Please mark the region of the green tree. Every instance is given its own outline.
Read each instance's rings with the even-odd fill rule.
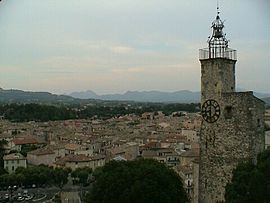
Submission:
[[[8,186],[12,186],[20,184],[19,183],[17,177],[15,174],[3,174],[5,175],[1,175],[0,178],[0,187],[3,188],[7,188]]]
[[[88,184],[89,176],[91,175],[92,171],[92,169],[88,167],[83,167],[85,168],[77,168],[77,169],[73,171],[72,170],[71,177],[75,179],[75,183],[80,183],[78,184],[86,185]]]
[[[68,179],[68,174],[71,172],[70,169],[66,169],[58,168],[54,169],[50,167],[43,165],[39,165],[41,166],[31,166],[27,168],[20,167],[16,169],[15,173],[9,174],[4,174],[0,175],[0,187],[4,188],[11,185],[18,185],[22,186],[31,187],[32,185],[36,185],[37,187],[44,186],[56,185],[60,187],[61,188],[67,183]]]
[[[99,170],[98,173],[94,173],[96,181],[94,183],[92,188],[86,196],[86,202],[93,202],[100,203],[98,202],[109,203],[127,203],[125,202],[134,203],[140,203],[144,202],[151,203],[180,203],[189,202],[183,186],[181,178],[171,169],[160,163],[154,160],[139,159],[132,161],[122,162],[111,161]]]
[[[4,168],[0,167],[0,176],[8,173]]]
[[[225,197],[226,203],[268,203],[270,199],[270,150],[267,150],[262,153],[258,155],[257,164],[253,164],[251,161],[244,163],[240,163],[237,167],[233,172],[233,175],[231,183],[228,183],[226,187]]]
[[[33,166],[26,168],[24,168],[20,167],[16,169],[15,174],[18,176],[20,181],[20,185],[31,186],[34,184],[37,186],[44,186],[53,184],[53,168],[43,165],[39,165],[41,166]]]
[[[62,188],[68,181],[68,170],[67,170],[60,168],[56,168],[55,170],[54,168],[53,175],[54,184],[57,185],[61,190]]]
[[[32,103],[24,104],[15,103],[7,104],[0,104],[0,114],[5,116],[6,119],[17,122],[32,121],[66,120],[78,118],[82,119],[86,118],[90,118],[94,116],[104,119],[110,118],[114,116],[118,116],[133,113],[139,115],[145,112],[152,112],[163,111],[167,115],[168,115],[175,111],[182,111],[195,112],[199,111],[199,104],[188,104],[174,103],[170,104],[156,103],[132,103],[131,107],[119,102],[111,102],[105,103],[101,102],[90,106],[85,107],[84,102],[80,105],[49,105]],[[15,131],[12,133],[16,134],[19,132]]]
[[[5,155],[5,148],[4,147],[7,143],[7,141],[3,139],[1,140],[0,141],[0,168],[3,168],[4,166],[3,156]]]
[[[23,156],[27,157],[27,153],[34,150],[38,149],[40,146],[38,146],[30,144],[31,145],[22,145],[21,151],[20,152]]]

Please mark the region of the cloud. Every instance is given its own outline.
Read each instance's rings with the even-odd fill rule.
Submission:
[[[145,72],[145,68],[128,68],[124,69],[112,69],[112,71],[110,72],[115,73],[140,73]]]
[[[0,67],[1,75],[8,74],[17,74],[21,72],[22,72],[22,68],[19,66],[12,65],[8,65],[0,64]]]
[[[74,49],[80,51],[80,52],[85,51],[95,51],[102,52],[107,51],[105,52],[122,53],[129,53],[136,50],[134,49],[136,48],[127,45],[119,44],[114,43],[116,42],[112,42],[109,40],[97,40],[95,41],[91,40],[69,39],[65,39],[60,43],[56,46],[62,47],[61,46],[65,47],[69,47],[72,49]]]
[[[162,0],[117,0],[113,1],[103,0],[38,1],[34,0],[28,0],[17,3],[7,2],[1,10],[0,27],[2,31],[0,53],[0,82],[9,87],[13,86],[30,89],[66,90],[87,89],[102,91],[114,91],[154,89],[166,90],[191,89],[199,89],[200,71],[200,64],[198,58],[198,49],[207,46],[206,40],[211,32],[211,23],[216,15],[215,5],[211,0],[201,1],[194,0],[188,1],[170,0],[169,2]],[[239,1],[228,0],[222,3],[222,19],[227,18],[225,31],[232,41],[231,46],[239,50],[239,60],[237,64],[238,78],[246,85],[254,85],[256,80],[265,82],[257,85],[260,89],[269,87],[269,81],[267,77],[269,73],[269,25],[269,21],[266,3],[258,3],[254,1],[239,0]],[[254,66],[259,70],[254,72]],[[243,16],[246,20],[243,24]],[[247,11],[251,15],[246,15]],[[254,81],[248,80],[254,78]]]
[[[130,52],[134,51],[134,48],[125,46],[113,46],[115,47],[111,47],[110,50],[115,53],[122,54],[130,53]]]

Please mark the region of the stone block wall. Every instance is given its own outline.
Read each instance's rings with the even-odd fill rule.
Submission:
[[[221,111],[219,119],[213,123],[208,123],[203,120],[200,136],[200,164],[199,187],[199,202],[205,202],[209,203],[214,202],[219,202],[224,200],[225,188],[226,184],[231,180],[233,170],[239,162],[251,159],[255,162],[257,154],[263,150],[264,146],[264,103],[260,100],[253,96],[252,92],[243,92],[239,93],[233,92],[223,93],[215,97],[215,100],[219,103]]]
[[[235,66],[236,60],[232,60],[224,58],[214,58],[216,59],[212,59],[200,60],[201,64],[201,100],[202,104],[206,99],[214,98],[221,95],[221,93],[228,92],[234,92],[235,90]]]

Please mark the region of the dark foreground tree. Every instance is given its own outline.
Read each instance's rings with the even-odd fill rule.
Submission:
[[[5,155],[5,146],[7,143],[7,141],[3,139],[1,140],[0,141],[0,167],[3,168],[4,166],[3,156]],[[2,169],[1,169],[2,171],[4,170]]]
[[[227,203],[270,203],[270,150],[267,150],[262,153],[258,155],[258,160],[256,165],[251,162],[243,163],[239,164],[237,168],[233,172],[232,182],[228,184],[227,183],[225,197]]]
[[[182,180],[173,170],[168,168],[164,165],[154,160],[150,160],[140,159],[140,160],[121,162],[112,161],[107,164],[94,175],[96,179],[91,190],[86,197],[86,202],[105,203],[170,203],[184,203],[189,201],[183,187]]]

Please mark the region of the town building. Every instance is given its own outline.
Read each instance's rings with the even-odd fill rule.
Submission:
[[[100,167],[105,165],[105,156],[99,155],[94,156],[90,157],[83,154],[73,155],[75,154],[70,154],[60,159],[55,162],[55,167],[59,167],[70,168],[73,170],[80,168],[88,167],[94,170],[98,167]]]
[[[14,138],[11,142],[11,149],[14,150],[18,151],[19,152],[21,151],[23,147],[27,147],[34,146],[39,144],[38,140],[36,138],[27,136],[28,137],[19,137]]]
[[[42,165],[53,166],[54,164],[54,162],[61,158],[65,156],[65,151],[64,147],[57,146],[53,146],[49,145],[44,148],[41,148],[31,151],[27,153],[27,158],[28,164],[37,165],[44,164]]]
[[[26,168],[27,166],[27,161],[26,159],[22,154],[18,153],[13,153],[11,154],[6,155],[3,157],[4,163],[4,168],[10,173],[14,173],[18,167],[21,167]]]
[[[147,149],[143,150],[141,155],[142,157],[147,159],[149,158],[157,160],[158,162],[166,164],[169,167],[173,167],[179,164],[179,154],[174,151],[174,149],[170,148],[149,148],[151,149]]]

